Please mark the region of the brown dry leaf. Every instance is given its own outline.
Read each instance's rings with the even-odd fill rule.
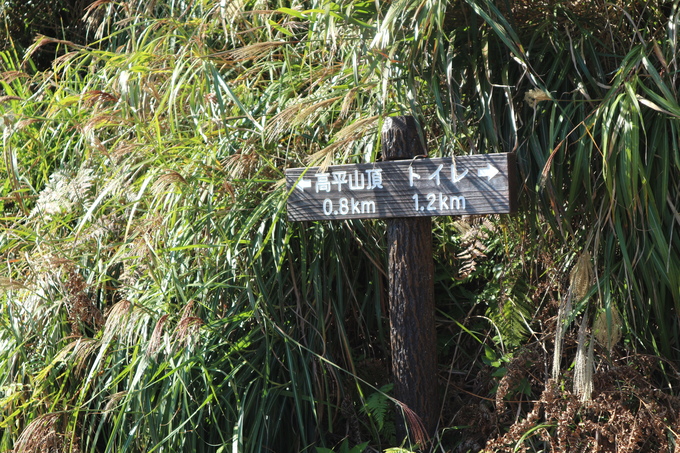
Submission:
[[[22,99],[21,97],[15,96],[7,95],[5,96],[0,96],[0,104],[1,104],[12,101],[21,101]]]
[[[0,80],[9,84],[13,81],[18,78],[30,78],[30,77],[27,73],[20,71],[6,71],[0,74]]]
[[[534,109],[539,102],[544,101],[548,101],[552,100],[552,99],[549,93],[539,88],[535,88],[526,92],[524,98],[525,102],[527,102]]]
[[[604,310],[599,312],[594,322],[593,329],[593,334],[598,343],[611,351],[621,338],[622,322],[621,317],[616,307],[612,306],[609,311],[610,315],[608,316],[607,311]]]
[[[576,263],[570,274],[570,285],[575,301],[580,301],[586,296],[591,287],[594,276],[593,266],[592,266],[590,253],[587,251],[583,251]]]

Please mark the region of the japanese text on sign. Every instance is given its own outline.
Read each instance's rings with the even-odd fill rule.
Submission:
[[[509,212],[513,209],[511,198],[514,192],[514,154],[495,154],[444,158],[334,166],[325,169],[313,168],[299,168],[286,170],[287,186],[290,192],[288,203],[290,220],[320,220],[325,219],[404,217]]]

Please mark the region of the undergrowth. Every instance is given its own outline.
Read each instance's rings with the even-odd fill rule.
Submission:
[[[33,28],[25,9],[0,5],[0,129],[2,136],[0,211],[0,450],[18,453],[44,451],[113,452],[370,450],[473,451],[677,451],[677,363],[680,356],[680,237],[677,233],[680,176],[677,33],[680,2],[511,2],[486,0],[371,2],[195,1],[115,2],[98,0],[85,7],[78,2],[57,2],[70,29]],[[418,416],[403,409],[391,394],[389,335],[383,223],[378,221],[288,223],[283,172],[285,168],[379,160],[380,129],[387,115],[414,115],[431,156],[515,151],[520,170],[520,212],[514,216],[439,218],[434,222],[435,272],[441,413],[438,430],[426,445],[402,444],[393,431],[401,416],[414,425]],[[33,43],[23,41],[28,26]]]

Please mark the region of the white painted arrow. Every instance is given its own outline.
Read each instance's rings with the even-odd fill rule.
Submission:
[[[483,168],[479,168],[477,171],[479,177],[481,178],[486,177],[488,182],[489,181],[495,176],[499,173],[499,170],[491,165],[492,164],[487,164],[487,167]]]
[[[298,189],[304,192],[305,187],[306,188],[310,188],[312,185],[312,181],[307,179],[300,179],[296,186]]]

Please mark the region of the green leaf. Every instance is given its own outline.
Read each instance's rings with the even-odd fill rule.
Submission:
[[[280,12],[301,19],[305,19],[305,14],[299,11],[286,7],[281,7],[276,9],[277,12]]]

